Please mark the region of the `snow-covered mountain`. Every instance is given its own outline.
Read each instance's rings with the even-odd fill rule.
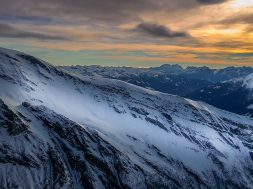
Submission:
[[[4,49],[0,49],[0,173],[0,188],[139,188],[253,188],[253,120],[246,117],[220,110],[207,104],[186,99],[181,97],[149,90],[121,81],[94,76],[88,76],[77,74],[71,74],[33,57],[19,52]]]
[[[253,72],[253,68],[249,67],[229,67],[222,69],[211,69],[207,67],[191,67],[183,68],[178,65],[172,65],[166,64],[159,67],[143,68],[121,67],[113,67],[91,66],[66,66],[60,67],[63,69],[71,73],[82,75],[88,75],[93,76],[99,75],[103,77],[117,79],[143,87],[153,89],[157,91],[173,94],[181,96],[185,96],[197,90],[199,90],[209,85],[237,78],[244,77]]]
[[[204,101],[215,106],[232,112],[253,117],[253,74],[250,74],[245,77],[243,77],[213,84],[207,86],[203,88],[190,93],[185,96],[187,97],[195,100],[199,100]]]
[[[253,73],[250,74],[243,78],[243,86],[248,89],[251,90],[253,90]]]
[[[253,83],[249,77],[247,76],[253,74],[253,68],[249,67],[229,67],[222,69],[211,69],[207,67],[187,67],[185,69],[178,65],[163,65],[159,67],[147,68],[115,67],[89,66],[67,66],[59,67],[69,73],[83,76],[81,75],[100,76],[125,81],[142,87],[158,91],[181,96],[195,100],[200,100],[219,108],[239,114],[253,116],[253,107],[252,109],[253,99],[252,90],[246,87],[247,83]]]

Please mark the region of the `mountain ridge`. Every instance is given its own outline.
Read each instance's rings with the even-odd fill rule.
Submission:
[[[252,89],[245,87],[247,84],[242,83],[249,75],[253,73],[253,68],[249,67],[229,67],[221,69],[211,69],[207,67],[191,67],[183,68],[178,65],[163,65],[159,67],[149,68],[110,67],[94,66],[70,66],[58,67],[69,73],[75,74],[79,76],[85,75],[94,76],[98,76],[125,81],[142,87],[170,94],[177,95],[195,100],[200,100],[206,102],[224,110],[249,116],[253,116],[251,109],[249,109],[253,103],[253,99],[251,94]],[[242,96],[241,100],[237,100],[236,96]],[[240,90],[245,91],[243,96],[240,94]],[[222,90],[219,90],[217,95],[217,89],[222,86]],[[248,79],[247,83],[252,82],[252,79]],[[240,84],[239,80],[243,80]]]
[[[221,110],[207,104],[142,88],[125,82],[93,76],[83,76],[73,75],[65,72],[29,55],[18,52],[6,50],[0,50],[0,104],[1,108],[0,115],[0,138],[1,142],[0,159],[0,183],[3,183],[3,188],[17,187],[30,188],[153,188],[215,188],[219,187],[230,188],[251,188],[253,184],[252,176],[253,168],[252,139],[253,127],[253,120],[245,117]]]

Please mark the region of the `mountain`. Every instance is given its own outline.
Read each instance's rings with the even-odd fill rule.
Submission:
[[[253,188],[253,120],[246,117],[224,111],[204,103],[194,101],[180,97],[146,89],[121,81],[94,76],[71,74],[34,57],[18,52],[0,48],[0,175],[1,188],[99,188],[196,188]]]
[[[60,68],[70,73],[73,73],[80,76],[84,75],[97,76],[122,80],[139,86],[171,94],[179,95],[185,97],[195,100],[200,100],[225,110],[239,114],[253,116],[252,108],[249,105],[253,104],[252,91],[247,89],[243,83],[243,78],[244,78],[253,73],[253,68],[247,67],[229,67],[222,69],[211,69],[207,67],[188,67],[184,69],[178,65],[172,65],[166,64],[159,67],[147,68],[112,67],[92,66],[65,66]]]
[[[158,91],[176,95],[185,96],[190,93],[203,88],[209,85],[221,82],[228,80],[247,76],[248,74],[253,73],[253,68],[249,67],[229,67],[222,69],[211,69],[207,67],[189,67],[185,68],[185,69],[178,65],[172,65],[166,64],[159,67],[143,68],[119,67],[113,67],[91,66],[63,66],[59,68],[63,69],[68,72],[73,73],[80,75],[86,75],[95,76],[99,75],[103,77],[121,80],[130,83],[143,87],[153,89]]]
[[[207,86],[203,88],[190,93],[186,95],[185,96],[192,99],[204,101],[217,107],[225,110],[244,115],[247,115],[253,117],[253,76],[252,74],[242,78],[234,79],[223,82],[212,84]]]

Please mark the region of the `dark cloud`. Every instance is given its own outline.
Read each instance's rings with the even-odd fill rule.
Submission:
[[[120,22],[123,20],[138,20],[141,14],[146,13],[163,12],[182,10],[197,8],[200,6],[210,4],[215,4],[225,2],[225,0],[157,0],[74,0],[45,0],[41,1],[31,0],[0,0],[0,12],[3,14],[10,14],[26,16],[38,16],[54,18],[57,17],[58,19],[71,17],[73,21],[81,19],[91,21],[95,19],[97,21],[108,21],[111,23],[116,22]]]
[[[66,39],[58,36],[53,36],[40,33],[25,31],[20,30],[10,25],[6,24],[0,24],[0,37],[13,38],[33,38],[43,40],[61,40]]]
[[[135,31],[150,35],[157,37],[173,38],[180,37],[186,37],[189,35],[185,32],[175,32],[170,30],[170,28],[168,28],[162,25],[160,25],[153,23],[141,23],[137,25],[137,27],[133,30]]]
[[[63,22],[59,22],[61,21],[51,19],[46,17],[30,16],[24,16],[20,15],[20,16],[8,14],[0,14],[0,20],[4,23],[24,23],[38,25],[52,24],[50,25],[57,24],[66,24]]]
[[[150,0],[93,0],[45,0],[41,1],[31,0],[14,0],[8,1],[4,0],[0,0],[1,7],[0,8],[0,12],[6,14],[10,14],[26,16],[30,16],[56,18],[60,19],[63,18],[70,18],[74,21],[83,20],[109,21],[111,22],[135,18],[138,13],[145,11],[152,10],[156,8],[156,3],[154,3]]]
[[[204,4],[210,5],[211,4],[218,4],[223,3],[229,0],[198,0],[199,3]]]

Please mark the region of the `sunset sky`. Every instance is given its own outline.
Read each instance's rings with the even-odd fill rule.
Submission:
[[[45,0],[41,1],[33,0],[0,0],[0,46],[26,52],[50,62],[59,65],[103,65],[144,67],[157,66],[167,63],[177,63],[187,66],[194,65],[198,66],[205,65],[213,67],[236,66],[253,66],[253,0]]]

